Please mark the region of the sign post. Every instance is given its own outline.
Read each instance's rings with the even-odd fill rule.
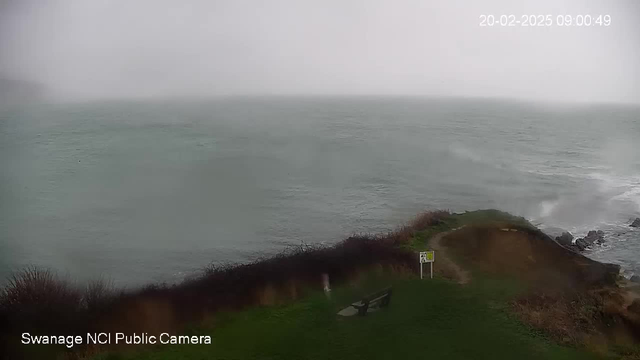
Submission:
[[[435,255],[434,251],[427,251],[423,252],[420,252],[419,256],[420,264],[420,275],[422,280],[423,278],[423,263],[430,263],[430,277],[432,280],[433,276],[433,263],[435,259]]]

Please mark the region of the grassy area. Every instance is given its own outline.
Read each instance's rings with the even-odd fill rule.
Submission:
[[[429,240],[436,234],[454,229],[463,226],[481,224],[485,225],[490,224],[503,224],[506,226],[516,226],[528,228],[534,228],[534,226],[525,219],[508,213],[497,210],[479,210],[467,212],[452,214],[440,217],[440,223],[415,232],[415,234],[409,245],[411,249],[420,251],[427,248]]]
[[[379,359],[429,358],[438,359],[595,359],[594,355],[554,344],[538,333],[528,328],[509,314],[506,307],[507,301],[520,289],[515,282],[481,277],[465,288],[442,279],[426,280],[405,277],[385,278],[374,278],[357,288],[345,286],[334,290],[331,302],[321,293],[287,306],[257,308],[216,318],[214,326],[190,330],[194,334],[207,334],[212,336],[212,345],[164,345],[138,352],[102,355],[97,358],[102,360],[131,359],[328,359],[352,359],[356,358]],[[394,286],[393,299],[388,309],[361,317],[341,317],[335,314],[340,308],[370,291],[390,284]]]

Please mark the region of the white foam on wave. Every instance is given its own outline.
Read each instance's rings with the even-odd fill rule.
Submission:
[[[640,160],[637,145],[631,146],[626,142],[624,146],[609,146],[601,152],[602,159],[592,159],[591,164],[558,164],[554,162],[534,164],[533,168],[519,163],[520,170],[535,175],[564,178],[573,186],[552,195],[555,200],[541,199],[531,214],[538,217],[534,219],[554,231],[553,235],[557,236],[562,231],[569,231],[576,238],[585,237],[590,230],[604,230],[606,243],[589,248],[589,254],[598,260],[609,262],[620,262],[627,271],[638,270],[637,260],[628,260],[636,256],[635,240],[640,233],[640,229],[629,228],[630,220],[640,216]]]
[[[640,176],[620,175],[608,172],[593,172],[582,175],[582,179],[592,181],[584,183],[577,181],[576,193],[560,195],[555,199],[549,199],[540,201],[530,220],[554,228],[559,228],[572,233],[576,238],[585,236],[591,230],[604,230],[609,236],[628,228],[630,218],[634,218],[640,215]]]

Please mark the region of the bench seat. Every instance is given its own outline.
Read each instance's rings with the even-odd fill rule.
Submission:
[[[392,289],[393,288],[389,287],[382,290],[364,297],[362,300],[351,304],[351,305],[358,310],[358,314],[362,316],[366,315],[369,308],[374,304],[381,308],[386,307],[389,305],[392,293]]]

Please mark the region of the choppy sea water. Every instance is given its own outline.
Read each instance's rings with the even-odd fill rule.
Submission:
[[[504,101],[401,98],[305,98],[233,98],[205,101],[117,102],[23,106],[0,109],[0,277],[27,265],[48,266],[79,281],[107,276],[123,287],[155,281],[177,281],[211,263],[245,261],[300,243],[333,243],[353,233],[387,231],[407,221],[419,211],[431,209],[469,210],[494,207],[526,217],[551,233],[566,229],[579,236],[594,228],[606,231],[608,243],[589,252],[594,259],[622,264],[627,276],[640,272],[640,231],[627,226],[640,212],[640,107],[544,105]]]

